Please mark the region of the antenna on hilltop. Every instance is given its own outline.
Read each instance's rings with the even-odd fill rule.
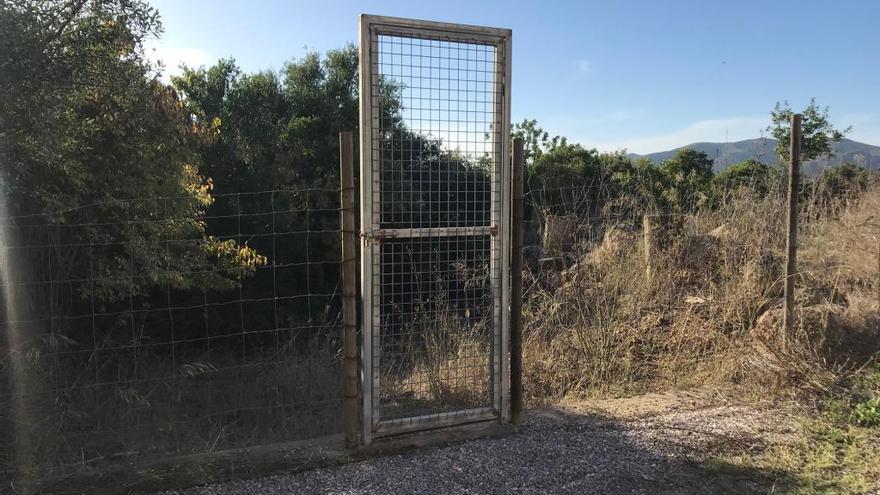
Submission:
[[[725,166],[729,165],[728,161],[728,157],[729,135],[729,127],[725,126],[725,140],[723,148],[724,152],[724,164]]]

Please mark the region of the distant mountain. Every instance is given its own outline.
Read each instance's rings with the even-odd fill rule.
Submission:
[[[715,172],[722,170],[730,165],[749,159],[753,159],[771,164],[776,162],[775,152],[776,140],[768,138],[759,138],[727,143],[699,142],[682,147],[704,152],[715,161]],[[880,170],[880,147],[845,139],[833,145],[836,154],[833,158],[812,160],[804,164],[804,170],[808,173],[813,174],[818,173],[825,169],[837,166],[843,163],[852,163],[871,169]],[[672,150],[657,152],[643,155],[631,154],[632,157],[646,157],[656,164],[673,156],[681,147]]]

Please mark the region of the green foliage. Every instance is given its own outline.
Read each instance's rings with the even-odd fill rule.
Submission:
[[[521,138],[524,142],[524,162],[527,169],[546,153],[553,149],[568,146],[567,138],[560,136],[556,136],[550,137],[549,133],[539,126],[535,119],[524,119],[521,123],[513,123],[511,132],[512,138]]]
[[[714,205],[735,192],[746,189],[762,198],[778,186],[783,176],[782,170],[755,160],[747,160],[724,169],[716,175],[713,171],[713,161],[703,152],[685,147],[656,167],[647,159],[634,160],[624,152],[604,153],[568,142],[563,136],[552,137],[533,120],[527,119],[513,126],[513,136],[524,138],[526,160],[525,189],[531,192],[528,206],[556,215],[575,213],[589,215],[612,212],[625,217],[634,210],[647,208],[660,213],[683,213]],[[804,183],[803,193],[815,200],[831,202],[847,195],[849,191],[863,190],[876,174],[854,165],[843,165],[826,171],[818,179]],[[820,111],[814,101],[804,114],[804,131],[810,135],[805,141],[805,159],[820,150],[830,151],[830,142],[842,137],[842,131],[834,131],[827,122],[827,108]],[[780,105],[774,113],[779,132],[786,132],[783,125],[791,110]]]
[[[590,203],[596,200],[596,175],[598,170],[597,151],[585,149],[579,145],[570,145],[566,143],[539,150],[533,157],[533,161],[525,170],[525,188],[530,191],[530,206],[544,212],[559,215],[589,209]]]
[[[659,169],[665,183],[663,197],[674,211],[690,211],[703,204],[707,201],[709,188],[713,175],[712,169],[713,161],[704,153],[688,148],[680,149],[672,158],[661,162]]]
[[[768,193],[774,181],[780,177],[779,170],[756,160],[746,160],[729,167],[718,173],[713,179],[713,184],[717,193],[723,197],[739,190],[746,189],[753,191],[762,197]]]
[[[535,119],[524,119],[523,122],[512,124],[512,138],[521,138],[524,142],[524,161],[527,167],[534,163],[535,160],[541,156],[549,144],[549,134],[543,128],[539,127]]]
[[[143,58],[142,41],[162,30],[155,10],[138,0],[90,0],[77,2],[41,1],[3,3],[0,12],[0,68],[0,105],[4,109],[0,127],[0,156],[3,194],[8,197],[12,216],[51,212],[46,219],[58,228],[48,230],[53,242],[59,245],[55,268],[64,279],[86,278],[90,272],[101,279],[93,289],[98,299],[117,300],[165,284],[185,289],[196,283],[219,288],[234,286],[242,270],[251,271],[265,260],[254,252],[209,235],[201,218],[212,202],[212,182],[200,173],[200,158],[194,149],[212,138],[209,128],[192,122],[175,92],[159,83],[150,65]],[[63,245],[84,245],[99,244],[91,253],[63,248]],[[22,229],[24,238],[47,235],[37,229]],[[169,239],[194,239],[191,243],[169,247]],[[184,277],[182,272],[202,272],[200,277]],[[132,271],[143,276],[125,279]]]
[[[284,65],[278,73],[267,71],[248,74],[242,72],[233,60],[220,60],[209,68],[185,68],[180,76],[172,78],[173,86],[184,96],[185,108],[197,126],[210,129],[213,139],[199,143],[196,149],[205,173],[215,178],[214,186],[217,193],[234,193],[238,199],[215,205],[211,213],[218,218],[209,223],[208,230],[218,236],[235,236],[240,232],[273,232],[286,234],[277,236],[259,235],[250,242],[258,252],[272,253],[272,263],[286,265],[310,259],[338,248],[338,239],[329,235],[304,236],[296,234],[310,231],[329,232],[338,227],[338,216],[332,212],[338,204],[338,132],[354,130],[357,126],[357,49],[350,45],[322,56],[312,53]],[[331,293],[338,280],[338,267],[328,264],[297,268],[315,293]],[[254,287],[273,287],[272,273],[262,273],[254,281]],[[262,215],[235,216],[243,209],[250,212],[278,212],[269,219]],[[262,191],[284,191],[270,194],[248,194]]]
[[[851,380],[844,393],[837,397],[830,399],[825,403],[824,412],[829,419],[838,423],[844,423],[864,427],[880,427],[880,367],[874,366],[873,368],[856,375]]]
[[[623,151],[611,153],[600,153],[577,144],[571,144],[563,137],[551,137],[533,120],[526,120],[514,126],[513,136],[524,138],[527,161],[525,174],[526,188],[533,191],[532,200],[535,207],[554,214],[574,213],[591,214],[613,211],[625,214],[635,207],[647,205],[657,211],[688,211],[704,204],[710,195],[713,162],[703,153],[688,149],[681,150],[672,158],[655,167],[647,159],[633,160]]]
[[[776,481],[774,488],[785,492],[810,494],[827,493],[872,493],[880,480],[880,465],[876,461],[880,453],[880,393],[880,369],[875,364],[872,369],[865,370],[850,378],[848,385],[839,390],[836,396],[825,401],[821,410],[815,411],[799,409],[799,430],[791,440],[774,444],[770,448],[747,451],[731,455],[722,453],[723,465],[775,473]]]
[[[547,134],[532,120],[527,120],[518,126],[515,135],[524,136],[531,161],[527,164],[525,172],[525,188],[530,191],[530,206],[548,213],[559,215],[574,213],[590,216],[602,213],[620,215],[625,218],[637,207],[642,208],[646,205],[658,211],[666,207],[662,197],[666,182],[663,173],[646,159],[632,160],[624,151],[601,153],[594,149],[588,149],[578,144],[571,144],[563,137],[547,138]]]
[[[338,179],[338,132],[357,128],[357,50],[350,45],[342,49],[331,51],[323,58],[313,52],[300,60],[287,63],[278,76],[270,71],[244,75],[232,60],[221,60],[209,68],[186,68],[181,76],[172,78],[174,87],[185,96],[186,107],[199,125],[216,128],[216,139],[202,145],[199,151],[203,159],[205,173],[216,178],[218,191],[256,191],[277,188],[334,187]]]
[[[855,404],[852,411],[852,418],[853,422],[861,426],[866,426],[871,427],[880,426],[880,398],[873,398]]]
[[[806,161],[821,157],[834,157],[832,143],[839,142],[850,132],[851,128],[840,130],[835,128],[830,122],[829,107],[822,108],[817,105],[815,98],[811,98],[809,105],[802,111],[802,136],[801,159]],[[771,124],[767,129],[777,141],[776,148],[777,157],[780,163],[787,163],[789,159],[789,150],[791,135],[791,118],[794,113],[788,102],[777,102],[771,113]]]
[[[827,196],[833,198],[846,197],[850,197],[863,190],[870,184],[873,175],[871,171],[857,165],[849,164],[843,164],[841,166],[824,170],[817,181],[817,189]]]
[[[594,182],[599,171],[598,154],[595,150],[588,150],[577,144],[571,145],[567,143],[550,147],[536,155],[532,164],[526,171],[526,179],[530,188],[552,189],[569,188],[588,185]]]

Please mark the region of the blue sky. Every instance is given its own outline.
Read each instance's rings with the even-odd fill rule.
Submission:
[[[594,1],[536,2],[444,0],[435,2],[403,1],[222,1],[152,0],[162,15],[166,33],[148,45],[153,57],[162,59],[173,73],[181,61],[190,65],[210,64],[220,57],[234,57],[245,71],[279,69],[285,61],[303,56],[308,50],[325,51],[357,40],[357,14],[367,13],[503,27],[513,29],[513,121],[535,117],[547,131],[602,150],[626,148],[639,153],[665,150],[697,141],[730,141],[758,137],[768,122],[768,115],[776,100],[788,99],[796,109],[805,106],[811,96],[830,106],[834,123],[841,127],[854,126],[850,138],[880,146],[880,0],[797,1]]]

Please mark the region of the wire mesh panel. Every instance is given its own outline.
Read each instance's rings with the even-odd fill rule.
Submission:
[[[288,189],[214,194],[208,203],[189,196],[115,200],[56,211],[14,216],[0,214],[0,407],[0,478],[35,482],[92,473],[164,457],[308,438],[337,433],[341,428],[338,413],[343,395],[340,357],[339,278],[339,214],[337,189]]]
[[[361,31],[362,223],[365,241],[363,252],[365,441],[374,435],[497,417],[504,411],[506,320],[505,308],[507,184],[507,137],[509,133],[509,77],[510,31],[369,16],[362,16]]]

